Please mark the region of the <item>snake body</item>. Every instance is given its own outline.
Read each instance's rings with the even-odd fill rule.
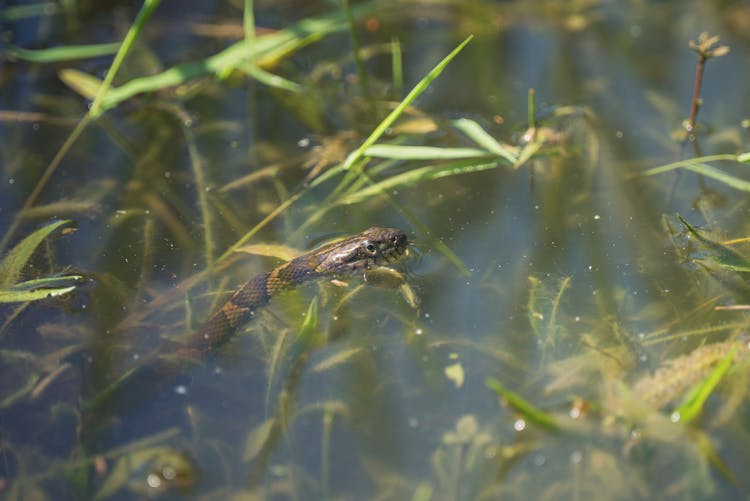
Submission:
[[[401,230],[393,228],[372,227],[358,234],[321,246],[269,271],[255,276],[239,287],[223,305],[211,315],[200,329],[190,335],[178,350],[180,357],[200,358],[225,342],[254,315],[257,309],[268,304],[273,297],[283,291],[291,289],[311,280],[326,278],[346,278],[383,264],[395,262],[405,253],[408,243],[407,235]]]

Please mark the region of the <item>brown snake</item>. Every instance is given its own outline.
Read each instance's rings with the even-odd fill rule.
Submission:
[[[178,350],[180,356],[192,358],[200,358],[228,340],[236,330],[250,319],[257,309],[268,304],[271,298],[283,291],[296,287],[308,281],[323,278],[345,278],[381,265],[394,262],[405,254],[408,243],[407,236],[402,230],[391,228],[372,227],[358,234],[324,245],[287,262],[268,272],[256,275],[236,290],[224,304],[210,316],[202,328],[191,334]]]
[[[230,339],[234,333],[252,317],[258,309],[266,305],[278,294],[312,280],[326,278],[347,278],[398,260],[406,253],[408,242],[406,234],[398,229],[374,227],[355,235],[321,246],[267,272],[256,275],[237,289],[223,305],[211,315],[200,329],[186,336],[171,353],[163,353],[131,370],[97,395],[88,407],[93,408],[104,405],[111,405],[119,400],[130,405],[134,394],[144,393],[144,389],[158,390],[168,384],[175,377],[182,373],[188,360],[199,361]],[[138,391],[128,390],[134,385],[141,387]]]

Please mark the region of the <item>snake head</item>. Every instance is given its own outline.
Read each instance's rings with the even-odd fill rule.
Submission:
[[[322,249],[319,255],[322,259],[317,268],[318,273],[349,274],[358,270],[368,269],[374,266],[395,262],[405,253],[408,243],[407,235],[402,230],[391,228],[372,227],[359,234],[331,244]]]

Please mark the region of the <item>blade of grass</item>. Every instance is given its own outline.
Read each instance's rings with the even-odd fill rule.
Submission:
[[[35,204],[37,199],[69,150],[91,121],[100,115],[105,110],[100,103],[106,94],[123,60],[132,47],[136,38],[154,10],[159,5],[159,0],[145,0],[144,4],[138,14],[134,23],[130,28],[108,71],[103,83],[99,88],[97,95],[87,113],[79,122],[58,151],[25,201],[22,210],[28,209]],[[20,223],[20,218],[16,216],[0,242],[0,251],[5,247],[17,229]]]
[[[453,126],[482,147],[495,154],[508,160],[511,164],[515,164],[517,160],[517,155],[508,148],[500,143],[482,128],[478,123],[473,120],[463,118],[452,122]]]
[[[7,54],[9,57],[31,62],[40,63],[45,63],[76,60],[115,54],[120,47],[120,43],[104,43],[106,44],[74,45],[32,50],[14,46],[7,48]]]
[[[392,83],[395,95],[398,96],[402,95],[404,81],[403,78],[403,67],[401,46],[398,38],[394,37],[391,40],[392,68]]]
[[[102,114],[107,109],[103,107],[103,99],[112,85],[113,80],[120,68],[125,58],[130,52],[137,38],[155,10],[160,3],[160,0],[145,0],[143,5],[137,15],[135,20],[128,30],[122,43],[116,54],[114,59],[107,72],[97,95],[89,110],[89,115],[95,118]]]
[[[384,119],[361,145],[347,157],[343,164],[345,169],[349,169],[364,156],[366,150],[374,144],[393,124],[413,101],[426,90],[429,85],[437,78],[456,55],[470,42],[474,35],[468,37],[448,55],[441,61],[420,81],[388,116]]]
[[[353,193],[347,194],[332,202],[336,205],[359,203],[367,199],[398,186],[411,185],[444,177],[492,169],[504,164],[504,160],[495,160],[488,162],[478,162],[476,158],[439,165],[434,165],[417,168],[382,180]]]
[[[730,187],[741,191],[750,192],[750,182],[726,173],[712,166],[704,164],[697,164],[695,165],[684,166],[686,169],[716,180]]]
[[[23,269],[40,243],[55,231],[73,223],[68,220],[61,220],[49,224],[37,230],[25,238],[12,249],[0,262],[0,286],[10,286],[16,283]]]
[[[346,26],[345,19],[339,11],[330,15],[300,21],[294,25],[269,35],[258,37],[253,40],[243,40],[232,45],[220,52],[201,61],[179,64],[158,74],[133,79],[109,91],[101,104],[103,108],[108,109],[133,96],[179,85],[193,78],[207,74],[226,75],[247,61],[254,61],[257,65],[265,67],[278,59],[280,50],[285,55],[327,35],[344,30]],[[356,16],[363,16],[375,9],[376,4],[372,2],[356,6],[352,10]]]
[[[717,155],[713,155],[693,158],[679,161],[652,168],[647,170],[642,173],[643,176],[649,176],[671,171],[679,168],[683,168],[704,163],[716,161],[739,161],[739,156],[732,154],[719,154]]]
[[[717,242],[715,242],[703,236],[679,214],[676,214],[679,220],[693,236],[714,253],[712,257],[714,261],[722,267],[733,271],[746,272],[750,272],[750,260],[744,257],[733,250]]]
[[[443,160],[469,158],[488,156],[489,151],[473,148],[451,148],[401,145],[377,144],[370,147],[365,151],[365,155],[369,157],[384,158],[402,160]]]
[[[558,420],[551,415],[537,408],[515,393],[509,390],[499,381],[492,378],[488,378],[485,383],[492,390],[511,407],[525,418],[529,422],[534,424],[542,428],[552,431],[558,431],[562,428]]]
[[[680,421],[684,423],[688,423],[698,416],[706,401],[715,388],[721,381],[729,369],[737,353],[737,346],[734,346],[705,379],[692,389],[683,402],[675,411],[675,414],[679,416]]]

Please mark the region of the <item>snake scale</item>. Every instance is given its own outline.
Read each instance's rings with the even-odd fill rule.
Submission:
[[[384,264],[395,262],[405,254],[408,244],[407,236],[403,231],[395,228],[372,227],[358,234],[321,246],[269,271],[255,276],[238,288],[225,303],[208,318],[203,327],[188,336],[178,350],[178,355],[196,359],[200,358],[225,342],[254,315],[257,309],[268,304],[272,298],[281,292],[294,288],[308,281],[324,278],[346,278]]]

